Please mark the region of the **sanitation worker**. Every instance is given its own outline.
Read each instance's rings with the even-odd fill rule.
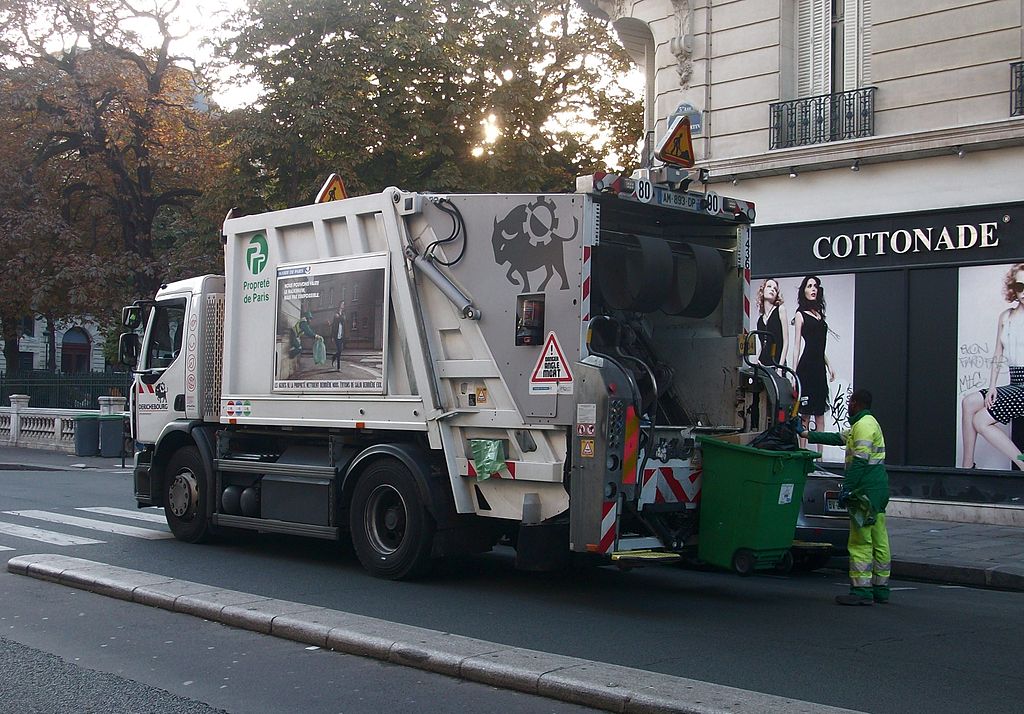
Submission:
[[[887,603],[889,599],[890,549],[884,511],[889,499],[889,487],[888,476],[884,466],[885,452],[884,438],[879,423],[871,413],[872,395],[868,390],[859,389],[854,391],[849,400],[850,428],[840,433],[807,431],[800,427],[797,431],[812,443],[841,446],[846,447],[845,472],[840,500],[845,502],[850,516],[850,534],[848,538],[850,590],[849,594],[836,597],[836,604],[856,606]]]

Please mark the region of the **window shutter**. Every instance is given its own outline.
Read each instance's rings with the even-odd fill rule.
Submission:
[[[870,85],[871,81],[871,0],[845,0],[844,52],[844,89],[848,91]]]
[[[831,88],[830,36],[831,32],[831,7],[830,0],[798,0],[797,29],[797,97],[806,97],[829,93]]]

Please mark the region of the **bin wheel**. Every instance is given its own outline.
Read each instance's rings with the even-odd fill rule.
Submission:
[[[734,571],[741,576],[748,576],[754,573],[756,562],[756,556],[750,550],[744,549],[739,549],[734,554],[732,563]]]
[[[782,555],[776,564],[775,567],[776,572],[784,574],[788,574],[793,570],[794,564],[794,557],[791,550],[787,550]]]

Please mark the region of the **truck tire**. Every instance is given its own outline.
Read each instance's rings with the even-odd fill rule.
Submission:
[[[197,448],[189,445],[174,452],[168,463],[164,485],[164,507],[166,520],[171,531],[177,539],[192,543],[198,543],[206,540],[210,533],[210,523],[206,511],[209,494],[202,459]]]
[[[410,579],[424,574],[429,568],[435,523],[425,507],[413,477],[405,466],[394,460],[389,459],[373,463],[360,476],[354,489],[350,513],[350,522],[352,542],[359,561],[368,572],[377,577],[395,580]]]

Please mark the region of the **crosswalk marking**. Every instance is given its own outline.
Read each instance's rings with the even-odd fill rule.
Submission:
[[[5,511],[6,514],[13,515],[55,523],[74,526],[104,532],[153,540],[173,538],[173,534],[170,532],[106,522],[69,515],[38,510],[28,510],[24,511]]]
[[[133,510],[108,507],[80,507],[75,509],[77,510],[113,516],[156,523],[166,523],[165,516],[161,513],[154,512],[149,510]]]
[[[34,540],[59,546],[98,544],[104,543],[104,541],[78,536],[68,535],[36,528],[0,522],[0,533],[17,537]]]

